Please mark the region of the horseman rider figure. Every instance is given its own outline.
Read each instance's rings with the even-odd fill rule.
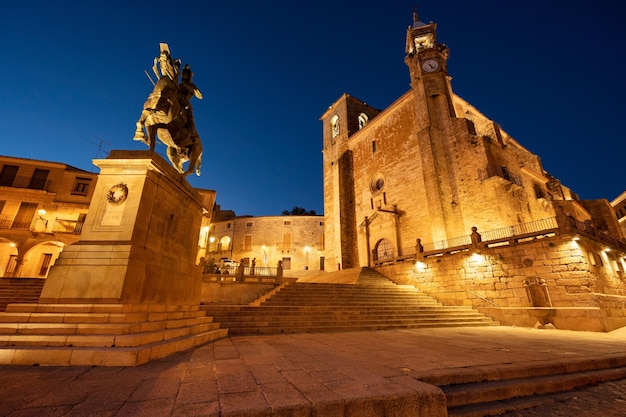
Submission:
[[[157,135],[161,142],[168,146],[167,155],[172,165],[180,174],[189,175],[195,168],[196,174],[200,176],[200,170],[202,151],[201,140],[196,130],[190,100],[195,95],[198,99],[202,99],[202,94],[192,81],[192,72],[189,66],[185,65],[182,72],[182,81],[178,85],[178,78],[181,60],[172,60],[167,43],[159,45],[161,50],[159,58],[155,58],[152,69],[159,80],[146,101],[140,118],[136,124],[136,130],[134,139],[146,143],[154,152]],[[189,165],[187,169],[183,169],[183,164],[189,160]]]

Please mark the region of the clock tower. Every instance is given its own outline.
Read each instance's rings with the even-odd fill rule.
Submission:
[[[456,158],[455,137],[458,132],[456,128],[456,117],[452,97],[452,91],[447,70],[448,46],[437,42],[436,24],[432,22],[427,24],[420,21],[415,11],[412,24],[407,30],[405,62],[409,69],[414,101],[416,119],[415,134],[422,167],[424,167],[424,184],[427,189],[435,191],[427,194],[428,211],[434,226],[433,240],[444,240],[459,233],[463,228],[463,217],[458,205],[459,198],[454,162]],[[444,202],[442,196],[448,196]]]
[[[407,29],[406,54],[405,62],[409,68],[412,86],[414,90],[422,90],[427,96],[444,95],[448,104],[448,116],[455,117],[451,98],[451,91],[447,69],[447,60],[450,51],[447,46],[437,42],[436,33],[436,24],[432,22],[425,24],[419,20],[416,11],[413,15],[413,24]]]

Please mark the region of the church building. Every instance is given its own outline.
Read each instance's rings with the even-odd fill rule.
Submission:
[[[449,49],[437,39],[437,24],[421,22],[415,13],[406,35],[405,61],[410,75],[410,89],[384,110],[379,110],[348,94],[342,96],[321,116],[323,134],[324,215],[327,270],[367,266],[376,267],[396,282],[415,285],[444,303],[469,305],[490,310],[486,312],[506,324],[533,325],[525,309],[536,307],[602,307],[595,319],[559,322],[560,327],[593,330],[604,330],[626,325],[625,253],[626,241],[609,200],[583,200],[544,169],[540,159],[469,103],[453,92],[447,65]],[[605,319],[619,314],[623,320]],[[560,318],[568,315],[561,309]]]
[[[322,116],[323,127],[324,201],[328,265],[333,265],[332,258],[344,268],[373,265],[377,261],[415,254],[416,238],[423,245],[442,246],[448,241],[470,235],[472,226],[483,231],[527,224],[555,217],[558,210],[571,214],[580,222],[590,222],[619,238],[623,238],[610,204],[581,202],[573,192],[544,170],[540,158],[525,148],[477,109],[453,92],[447,67],[448,47],[437,40],[436,23],[424,24],[414,14],[414,22],[407,30],[405,62],[409,69],[411,89],[382,112],[345,93]]]

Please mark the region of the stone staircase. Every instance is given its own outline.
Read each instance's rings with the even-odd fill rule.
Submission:
[[[498,325],[493,320],[468,307],[446,307],[413,287],[397,285],[370,268],[356,268],[335,273],[326,273],[283,285],[271,294],[245,306],[205,305],[200,307],[234,335],[329,332],[453,326],[479,326]]]
[[[512,364],[508,366],[474,371],[470,369],[463,373],[453,375],[424,377],[419,379],[442,388],[446,398],[449,417],[474,417],[495,416],[514,411],[523,414],[523,410],[554,402],[553,394],[561,393],[608,381],[622,380],[626,378],[626,356],[621,357],[604,357],[556,362],[547,364],[543,363],[534,367],[527,364]]]
[[[0,278],[0,311],[5,311],[8,304],[11,303],[32,303],[37,302],[41,293],[45,280],[46,279],[34,278]]]
[[[26,365],[135,366],[227,336],[229,330],[222,328],[196,306],[181,306],[150,304],[29,304],[10,303],[4,312],[0,312],[0,365]]]

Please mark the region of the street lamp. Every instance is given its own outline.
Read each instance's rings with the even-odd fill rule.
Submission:
[[[39,216],[40,219],[44,225],[44,228],[47,228],[48,222],[48,220],[42,217],[48,212],[44,209],[38,209],[37,212]]]

